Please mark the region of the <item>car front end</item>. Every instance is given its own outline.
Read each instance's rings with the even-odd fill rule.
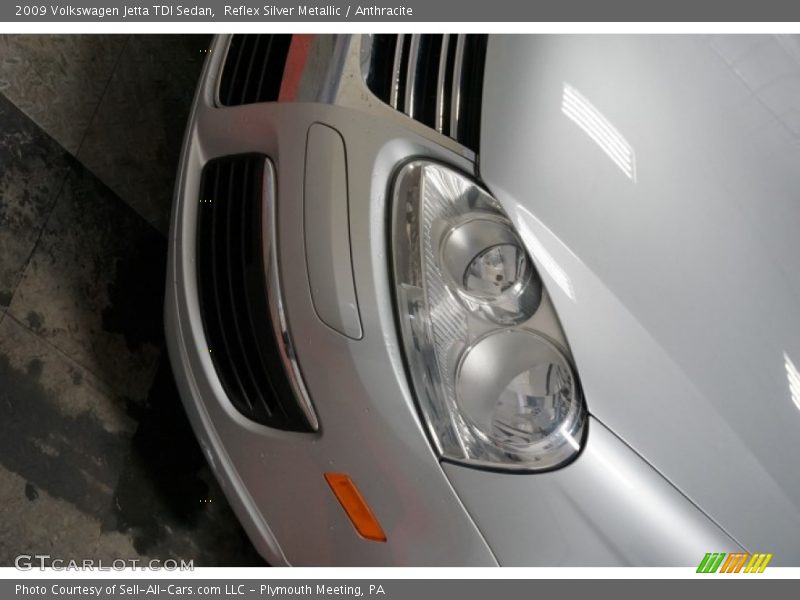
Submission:
[[[619,319],[619,343],[643,337],[641,348],[658,350],[608,291],[572,253],[525,195],[525,163],[548,162],[546,148],[530,159],[518,139],[528,136],[549,144],[553,132],[513,129],[528,126],[539,104],[508,86],[507,66],[527,81],[550,80],[512,59],[528,41],[460,35],[334,36],[274,36],[217,36],[201,78],[186,135],[172,218],[165,313],[170,356],[181,396],[209,463],[258,551],[274,565],[389,565],[692,566],[707,552],[753,551],[750,537],[732,533],[727,517],[692,487],[691,477],[661,457],[655,443],[640,442],[613,402],[635,399],[646,370],[620,380],[611,344],[600,356],[596,342],[612,334],[590,318]],[[585,151],[599,164],[587,186],[629,186],[636,175],[623,146],[574,84],[553,73],[556,114],[577,131],[601,123],[599,138],[612,141],[611,168],[591,138]],[[366,517],[336,491],[332,477],[344,477]],[[782,547],[787,560],[797,548],[788,536]],[[620,390],[616,400],[604,396],[615,381]],[[797,505],[788,500],[787,519],[797,518]],[[359,527],[366,519],[376,527],[374,535]],[[683,381],[680,374],[662,373],[670,382]],[[578,135],[568,151],[584,150]],[[626,348],[615,355],[630,362]]]

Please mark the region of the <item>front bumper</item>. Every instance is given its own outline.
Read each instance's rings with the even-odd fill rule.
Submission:
[[[182,398],[209,460],[237,514],[260,552],[273,564],[350,564],[355,565],[496,564],[483,538],[464,509],[430,448],[413,406],[396,338],[385,251],[385,187],[396,163],[407,155],[426,155],[451,161],[458,157],[371,114],[346,107],[320,103],[276,103],[214,108],[215,84],[226,40],[220,37],[216,43],[199,89],[187,134],[172,223],[166,312],[170,355]],[[320,422],[318,434],[304,434],[274,430],[249,421],[239,414],[226,398],[209,357],[200,317],[194,261],[200,172],[208,159],[240,153],[266,154],[274,164],[277,182],[279,267],[286,315],[307,388]],[[363,334],[357,341],[337,333],[318,319],[312,302],[306,268],[302,203],[307,130],[314,122],[327,124],[343,136],[347,150],[352,256]],[[355,481],[387,533],[388,543],[370,542],[359,538],[322,476],[327,471],[344,471]]]
[[[309,60],[301,79],[322,82],[300,89],[294,101],[216,108],[216,85],[228,39],[217,38],[199,87],[185,141],[171,229],[166,310],[168,346],[179,390],[203,449],[230,502],[260,553],[272,564],[315,565],[487,565],[506,564],[570,565],[693,564],[706,552],[739,547],[626,446],[596,422],[590,423],[589,441],[581,456],[566,469],[542,475],[507,475],[441,464],[429,444],[408,386],[395,323],[387,250],[388,186],[396,166],[414,156],[440,160],[474,175],[476,168],[470,151],[381,104],[362,84],[359,39],[343,36],[324,40],[331,51],[327,60]],[[294,433],[266,428],[243,417],[227,399],[209,357],[199,310],[195,260],[199,183],[203,164],[216,157],[255,152],[269,157],[275,167],[279,271],[287,320],[304,381],[321,427],[317,433]],[[361,331],[360,340],[341,334],[318,319],[309,286],[303,210],[307,134],[314,123],[321,123],[340,133],[346,149],[349,233]],[[360,539],[326,484],[324,472],[345,472],[355,481],[387,534],[386,544]]]

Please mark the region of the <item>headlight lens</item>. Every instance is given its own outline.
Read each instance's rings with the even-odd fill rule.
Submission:
[[[498,215],[473,212],[446,229],[440,242],[439,264],[452,292],[461,298],[462,302],[471,310],[483,313],[488,319],[498,324],[512,325],[529,319],[537,309],[541,298],[541,285],[525,251],[507,219]]]
[[[394,271],[399,314],[406,356],[417,398],[434,443],[443,458],[468,464],[520,470],[550,469],[564,463],[579,451],[586,423],[585,408],[560,325],[531,258],[499,203],[470,178],[436,163],[417,161],[406,164],[398,173],[394,186],[393,245]]]

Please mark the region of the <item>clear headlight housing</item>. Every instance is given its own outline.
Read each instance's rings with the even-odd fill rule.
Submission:
[[[584,436],[586,413],[578,382],[558,319],[534,264],[513,225],[497,201],[472,179],[440,164],[420,160],[406,164],[396,175],[393,191],[393,263],[400,324],[405,353],[416,396],[433,441],[442,458],[471,465],[503,469],[531,471],[551,469],[567,462],[579,452]]]

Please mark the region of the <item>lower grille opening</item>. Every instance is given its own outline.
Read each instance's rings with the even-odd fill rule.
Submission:
[[[314,431],[299,406],[283,366],[274,327],[271,321],[266,282],[267,267],[263,252],[264,179],[267,160],[265,156],[247,154],[217,159],[207,163],[202,174],[197,236],[197,277],[201,316],[211,359],[227,396],[238,411],[253,421],[275,428],[294,431]]]

